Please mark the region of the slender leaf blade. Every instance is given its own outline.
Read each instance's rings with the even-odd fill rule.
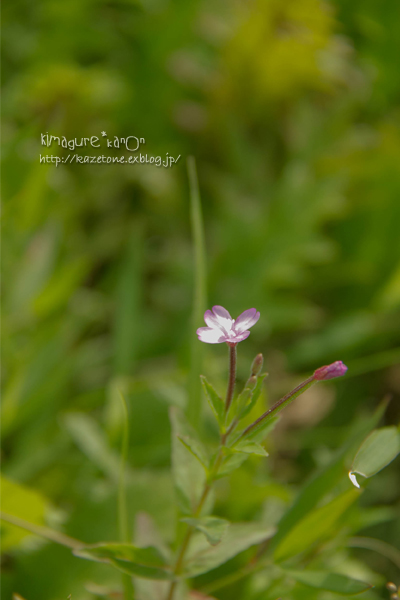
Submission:
[[[199,462],[198,458],[192,455],[183,444],[180,438],[187,438],[196,439],[196,433],[187,420],[183,412],[176,407],[170,407],[170,416],[172,432],[172,471],[178,502],[182,511],[187,514],[192,514],[199,500],[203,490],[206,478],[203,466]]]
[[[208,401],[213,412],[220,426],[222,426],[224,422],[225,418],[225,406],[223,401],[217,393],[213,387],[208,381],[205,376],[201,376],[202,385]]]
[[[358,580],[357,580],[341,574],[331,573],[319,571],[293,571],[291,570],[287,572],[290,577],[303,584],[313,588],[329,591],[346,596],[360,594],[374,586]]]
[[[194,577],[212,570],[223,564],[235,556],[252,546],[263,542],[273,536],[275,528],[259,523],[238,523],[230,526],[221,542],[218,545],[210,547],[202,535],[197,541],[196,547],[188,553],[188,557],[184,574],[187,577]]]
[[[98,562],[105,562],[111,564],[123,573],[149,579],[171,579],[174,577],[172,572],[165,562],[165,560],[161,553],[154,547],[139,548],[131,544],[115,543],[99,543],[101,544],[88,545],[78,549],[74,550],[74,554],[79,557]]]
[[[245,407],[241,413],[240,418],[243,418],[249,414],[257,402],[258,398],[259,398],[263,388],[263,383],[268,374],[266,373],[257,376],[257,382],[256,386],[253,391],[250,403]]]
[[[260,456],[268,457],[268,454],[263,446],[258,443],[251,441],[247,440],[243,440],[236,445],[232,448],[235,452],[239,452],[247,454],[254,454]]]
[[[277,562],[281,562],[306,550],[316,543],[325,540],[332,532],[341,516],[358,497],[359,493],[355,489],[350,489],[323,506],[316,509],[304,517],[287,535],[281,542],[276,549],[274,555]]]
[[[199,441],[188,436],[178,436],[179,441],[185,446],[188,450],[202,465],[207,471],[209,466],[209,460],[202,445]]]
[[[204,534],[209,543],[213,546],[221,542],[223,537],[227,531],[230,524],[226,519],[224,519],[212,516],[207,516],[200,518],[183,518],[182,521],[188,524]]]

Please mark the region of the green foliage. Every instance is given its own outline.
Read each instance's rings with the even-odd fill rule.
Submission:
[[[49,507],[49,502],[43,495],[35,490],[28,488],[1,476],[0,480],[2,497],[2,511],[17,517],[22,518],[32,523],[43,526],[45,515]],[[2,532],[1,539],[1,551],[6,552],[19,545],[21,541],[25,539],[28,533],[22,529],[13,527],[7,523],[1,522],[1,528]]]
[[[81,450],[92,461],[109,477],[116,482],[118,478],[119,470],[119,459],[117,455],[109,446],[103,432],[95,420],[85,413],[70,413],[64,416],[64,423],[67,430]]]
[[[256,385],[252,391],[251,390],[251,395],[250,402],[246,405],[240,411],[240,418],[246,417],[252,410],[255,406],[259,398],[262,391],[264,379],[267,377],[267,373],[257,376],[257,381]]]
[[[97,544],[83,547],[74,551],[74,555],[84,558],[95,561],[108,563],[124,573],[150,579],[170,579],[173,577],[171,571],[166,568],[165,561],[163,557],[155,547],[138,548],[130,544],[104,543]]]
[[[185,571],[186,577],[194,577],[207,572],[216,568],[250,547],[260,543],[270,538],[274,532],[274,528],[258,523],[239,523],[235,524],[231,524],[221,542],[215,546],[211,546],[202,536],[196,539],[191,550],[188,555]]]
[[[188,436],[178,436],[179,441],[181,441],[186,448],[192,453],[192,455],[198,459],[205,469],[207,474],[209,466],[209,460],[202,446],[201,442]]]
[[[221,540],[226,532],[230,524],[227,520],[212,516],[207,516],[198,519],[192,518],[183,518],[181,520],[204,534],[209,543],[213,546],[217,545]]]
[[[338,524],[344,512],[354,503],[358,496],[357,490],[348,490],[323,506],[315,509],[297,523],[289,533],[285,536],[276,549],[274,554],[276,561],[281,562],[295,555],[311,549],[314,544],[325,541],[337,531]]]
[[[350,474],[353,482],[358,483],[354,477],[356,473],[367,478],[377,473],[388,465],[400,452],[400,433],[396,427],[391,426],[378,429],[370,433],[358,450],[351,467]]]
[[[377,447],[369,442],[352,466],[357,450],[371,429],[379,428],[378,417],[368,418],[385,394],[394,398],[385,416],[385,430],[398,425],[400,321],[399,312],[400,130],[398,124],[398,61],[400,36],[397,1],[298,0],[241,2],[95,1],[64,2],[20,0],[3,8],[3,164],[2,467],[5,479],[18,489],[3,485],[3,510],[26,520],[48,526],[88,543],[118,539],[117,486],[123,421],[115,391],[121,388],[127,400],[130,442],[126,478],[129,537],[136,513],[146,510],[155,521],[164,545],[177,551],[188,525],[180,522],[182,511],[193,519],[207,467],[213,465],[218,434],[206,411],[201,415],[199,374],[204,371],[219,391],[226,385],[226,347],[201,345],[195,334],[207,304],[223,304],[235,315],[252,305],[262,312],[260,320],[239,348],[237,398],[245,387],[252,358],[261,351],[271,378],[247,399],[240,422],[229,436],[214,493],[203,510],[233,521],[277,523],[277,532],[268,543],[243,552],[188,584],[200,590],[217,585],[220,600],[333,600],[337,592],[305,587],[274,567],[274,554],[306,520],[345,492],[351,467],[367,475],[395,455],[394,429]],[[393,460],[376,478],[368,479],[359,502],[353,503],[349,521],[344,512],[308,555],[307,572],[342,573],[377,584],[365,597],[386,600],[385,581],[397,578],[399,463]],[[15,591],[28,600],[93,600],[99,589],[116,598],[121,591],[121,573],[101,562],[80,560],[64,547],[25,536],[23,529],[2,522],[2,542],[10,542],[2,564],[2,596],[10,599]],[[97,135],[104,129],[109,136],[143,135],[148,154],[181,155],[180,163],[170,169],[138,165],[39,164],[39,154],[52,153],[66,159],[69,149],[40,146],[40,133],[78,137]],[[317,367],[341,359],[350,367],[346,380],[316,386],[295,402],[272,433],[273,420],[241,441],[238,437],[258,416]],[[168,580],[134,582],[138,598],[165,600]],[[194,432],[176,415],[171,443],[168,406],[180,406],[195,428]],[[306,573],[301,553],[290,556],[292,571]],[[173,474],[181,510],[177,515],[169,468],[171,445]],[[204,550],[219,551],[232,528],[214,549],[198,531]],[[248,568],[256,554],[263,570],[254,573]],[[179,600],[190,594],[184,584],[176,587]],[[222,398],[216,411],[222,428]],[[186,157],[191,155],[194,160],[187,175]]]
[[[354,595],[359,594],[371,588],[373,586],[340,574],[305,570],[301,571],[293,571],[291,570],[287,573],[297,581],[307,586],[318,589],[330,591],[342,595]]]
[[[264,448],[259,444],[253,441],[248,440],[244,439],[238,442],[234,447],[235,452],[241,452],[247,454],[253,454],[261,456],[268,456],[268,454]]]
[[[212,386],[207,380],[205,376],[201,376],[202,385],[205,392],[206,397],[215,416],[220,427],[222,431],[224,426],[225,420],[225,405],[223,401]]]
[[[185,513],[192,514],[200,499],[206,478],[203,466],[203,457],[201,460],[202,465],[199,462],[199,454],[202,458],[205,454],[205,451],[201,449],[201,443],[196,439],[196,435],[183,413],[176,408],[171,407],[170,412],[172,435],[172,471],[177,497],[181,510]]]

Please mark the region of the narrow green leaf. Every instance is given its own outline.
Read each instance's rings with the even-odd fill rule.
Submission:
[[[225,418],[225,406],[223,401],[217,393],[213,387],[207,380],[205,376],[201,376],[201,380],[207,399],[214,414],[220,426],[222,426],[224,422]]]
[[[210,547],[206,540],[202,536],[196,539],[192,549],[189,551],[184,574],[187,577],[194,577],[212,570],[221,565],[248,548],[253,545],[258,544],[270,538],[274,533],[274,528],[258,523],[243,523],[239,524],[231,524],[222,540],[218,545]]]
[[[174,579],[174,574],[170,571],[154,567],[149,567],[130,562],[117,559],[109,559],[108,563],[109,562],[120,571],[128,575],[139,577],[146,579],[157,580],[170,580]]]
[[[90,545],[74,550],[74,554],[79,557],[98,562],[106,562],[112,565],[124,573],[150,579],[173,579],[173,574],[169,567],[165,564],[164,556],[154,547],[139,548],[130,544],[110,543],[99,543],[101,544]]]
[[[265,421],[261,421],[257,426],[241,438],[244,442],[246,440],[254,442],[259,442],[263,441],[266,437],[274,428],[280,419],[280,415],[276,415]]]
[[[297,581],[312,588],[320,589],[333,592],[342,595],[354,595],[359,594],[373,587],[372,585],[356,580],[344,575],[317,571],[286,571],[288,575]]]
[[[187,165],[190,190],[190,212],[192,236],[194,249],[194,288],[192,322],[192,329],[190,335],[191,343],[190,372],[188,384],[188,396],[187,415],[190,422],[195,426],[199,424],[201,412],[201,386],[199,382],[199,377],[201,370],[203,351],[203,344],[199,342],[195,334],[196,328],[203,324],[203,316],[206,306],[207,291],[206,286],[206,259],[204,230],[200,195],[196,169],[195,157],[191,156],[187,160]]]
[[[172,473],[178,500],[181,510],[186,513],[192,514],[199,500],[203,490],[206,478],[203,466],[199,462],[198,457],[193,456],[182,443],[182,439],[196,439],[196,433],[187,420],[183,412],[176,407],[170,407],[170,416],[172,431]]]
[[[166,562],[163,556],[157,548],[150,546],[141,548],[128,543],[108,542],[103,543],[90,544],[76,550],[76,554],[93,560],[116,559],[133,562],[147,566],[162,567],[166,567]]]
[[[246,440],[242,440],[236,445],[232,448],[235,452],[239,452],[249,454],[253,454],[266,457],[269,456],[264,447],[257,443],[252,441]]]
[[[239,452],[232,452],[225,457],[218,471],[217,479],[221,478],[229,474],[238,468],[248,459],[249,455],[245,453]]]
[[[277,562],[283,561],[308,549],[317,542],[324,540],[334,533],[339,519],[351,504],[358,498],[359,494],[356,490],[350,489],[322,507],[316,509],[299,522],[288,534],[281,542],[275,550],[275,558]]]
[[[257,377],[257,383],[255,388],[253,391],[250,403],[245,407],[240,416],[241,419],[248,415],[255,406],[263,388],[263,380],[267,377],[268,373],[263,373]]]
[[[354,459],[349,475],[350,479],[356,487],[360,487],[355,476],[357,474],[367,478],[377,473],[389,464],[400,452],[400,435],[395,425],[378,429],[370,433],[360,447]]]
[[[185,522],[204,534],[209,543],[213,546],[221,542],[223,537],[227,531],[230,524],[228,520],[212,516],[206,516],[201,518],[182,518],[181,520]]]
[[[239,395],[234,398],[229,409],[227,417],[227,423],[231,423],[235,419],[240,419],[242,411],[244,410],[246,406],[249,402],[252,396],[252,390],[246,387]]]
[[[202,445],[199,441],[188,436],[178,436],[178,438],[194,457],[199,460],[203,467],[208,471],[209,464],[209,460],[206,454]]]

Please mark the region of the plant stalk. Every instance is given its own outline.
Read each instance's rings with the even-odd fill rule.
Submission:
[[[75,550],[83,547],[87,544],[76,539],[44,526],[37,525],[10,514],[0,511],[0,519],[6,522],[23,529],[48,540],[72,549]]]
[[[221,435],[219,450],[207,482],[205,483],[204,490],[194,513],[194,518],[198,518],[210,491],[213,483],[216,477],[223,458],[223,448],[225,445],[227,435]],[[225,408],[225,413],[227,413],[233,397],[236,375],[236,344],[230,346],[230,364],[228,385]],[[195,528],[189,525],[187,530],[180,549],[175,565],[174,572],[177,577],[179,575],[183,567],[185,555]],[[166,599],[167,600],[173,600],[174,595],[177,584],[177,580],[171,582]]]
[[[269,409],[244,430],[239,439],[244,437],[254,429],[263,421],[274,412],[278,412],[284,408],[288,404],[312,385],[315,381],[311,375],[310,377],[300,384],[295,388],[279,400]]]
[[[236,376],[236,371],[237,351],[236,344],[231,344],[233,345],[229,345],[230,354],[229,371],[229,378],[226,398],[225,405],[225,411],[227,415],[227,413],[230,407],[233,398]]]

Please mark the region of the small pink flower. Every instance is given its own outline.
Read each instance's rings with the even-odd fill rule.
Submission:
[[[313,379],[320,381],[324,380],[328,380],[334,378],[342,376],[346,373],[348,369],[346,365],[341,361],[337,361],[329,365],[321,367],[316,370],[313,375]]]
[[[200,341],[207,343],[213,344],[226,342],[230,345],[234,345],[246,339],[251,333],[247,330],[251,327],[258,321],[260,314],[254,307],[245,311],[234,321],[226,309],[217,305],[212,310],[207,310],[204,315],[204,319],[208,327],[198,328],[196,332]]]

